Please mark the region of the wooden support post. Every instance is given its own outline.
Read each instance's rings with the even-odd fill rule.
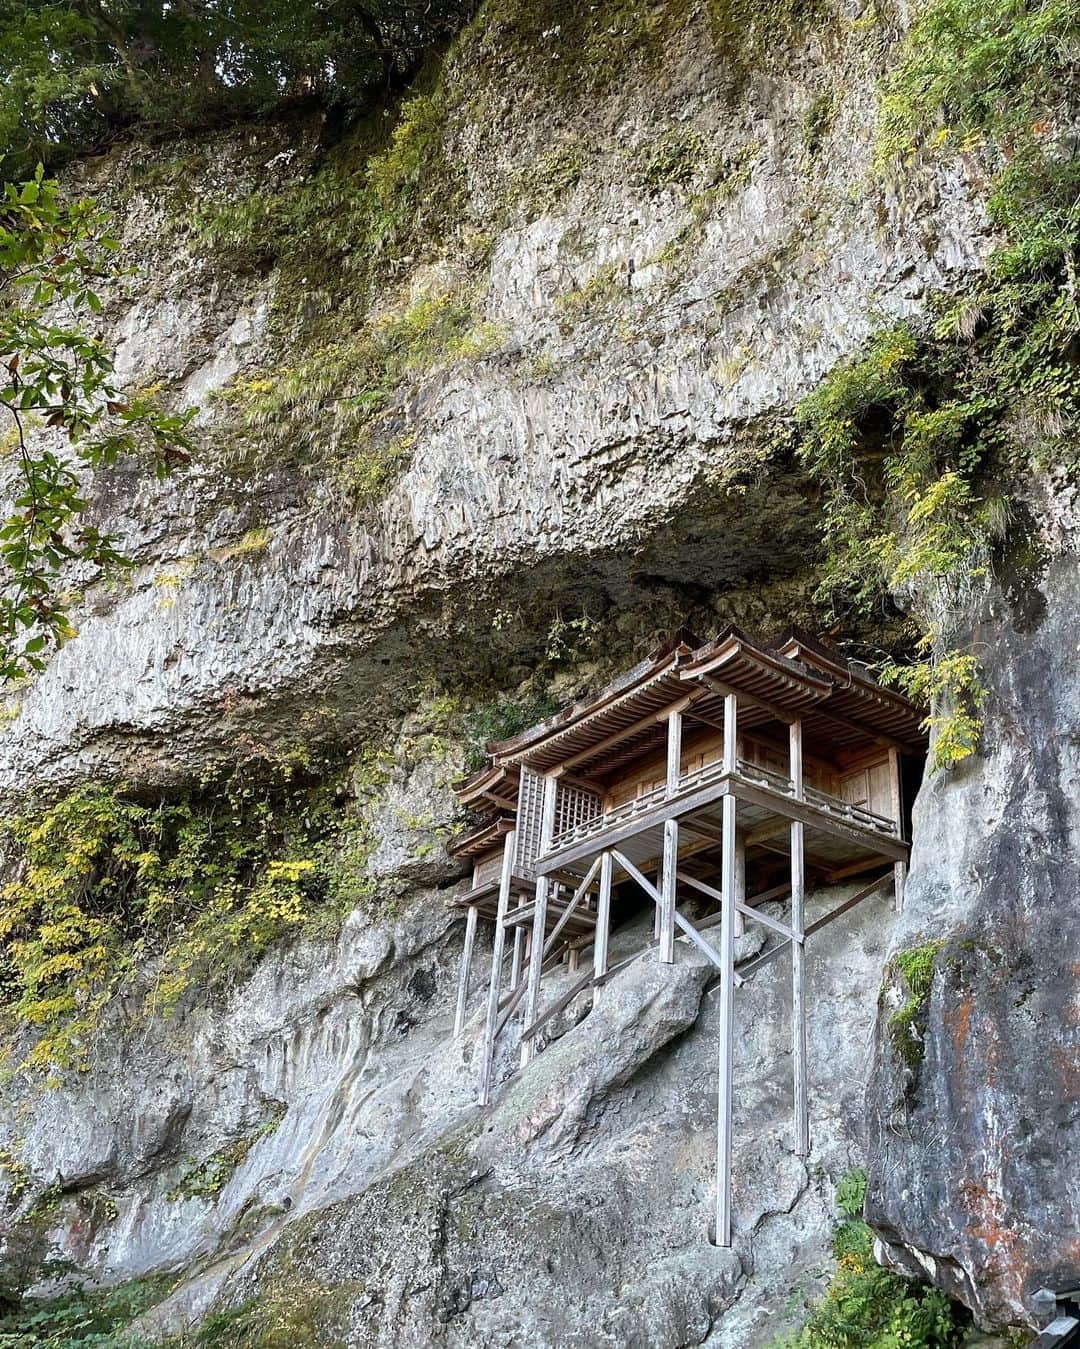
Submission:
[[[891,806],[892,817],[896,824],[898,838],[904,838],[899,752],[894,748],[890,748],[889,755]],[[894,865],[894,908],[897,913],[903,912],[903,894],[907,871],[906,863],[897,861]]]
[[[723,756],[724,772],[730,773],[735,771],[738,756],[737,696],[735,692],[730,692],[725,695],[724,716],[723,747]]]
[[[541,819],[541,833],[539,849],[542,856],[550,846],[554,831],[557,796],[559,785],[557,779],[551,775],[544,777]]]
[[[680,711],[674,710],[668,714],[668,722],[666,780],[666,795],[671,796],[677,792],[681,765],[682,724],[682,715]]]
[[[526,935],[521,926],[515,927],[511,970],[510,986],[512,990],[516,989],[520,983],[523,951]]]
[[[720,945],[720,979],[718,1097],[715,1244],[720,1247],[731,1247],[731,1178],[734,1023],[734,961],[736,846],[736,797],[730,794],[723,797],[722,890],[723,894]],[[729,695],[725,712],[725,753],[730,733],[732,754],[734,751],[734,695]]]
[[[533,922],[524,1011],[524,1021],[527,1026],[536,1020],[539,1008],[545,943],[549,879],[545,874],[536,879]],[[558,782],[555,776],[549,774],[544,778],[539,854],[543,855],[550,846],[554,831]],[[535,1039],[521,1041],[521,1066],[526,1066],[536,1052]]]
[[[610,913],[613,863],[611,853],[606,851],[601,857],[600,886],[594,944],[594,975],[598,978],[607,973],[610,921]]]
[[[464,1027],[472,960],[477,926],[477,910],[475,905],[469,905],[467,912],[466,929],[460,967],[453,1035],[459,1037]]]
[[[803,822],[792,822],[790,830],[791,876],[791,945],[792,1007],[793,1115],[794,1149],[797,1156],[807,1156],[809,1152],[808,1087],[804,960],[805,954],[805,917],[804,910],[805,888],[804,827]],[[804,794],[801,720],[790,725],[790,774],[796,799],[802,799]]]
[[[735,896],[737,905],[745,905],[746,891],[746,838],[745,831],[740,831],[736,838],[735,851]],[[735,926],[734,931],[736,940],[744,935],[745,923],[743,915],[737,906],[734,920]]]
[[[568,972],[573,973],[577,973],[579,966],[580,949],[575,946],[568,947],[568,957],[567,962]]]
[[[529,1025],[536,1019],[539,1008],[549,882],[547,876],[538,876],[536,883],[530,962],[528,967],[524,1017],[525,1024]],[[521,1043],[521,1063],[524,1067],[529,1063],[535,1051],[534,1041],[530,1039]]]
[[[789,774],[792,784],[794,799],[802,801],[805,795],[804,788],[803,751],[802,740],[802,725],[801,720],[795,720],[789,726]]]
[[[481,1071],[479,1091],[479,1104],[485,1106],[490,1103],[492,1069],[505,939],[505,918],[509,903],[516,839],[516,830],[511,830],[505,837],[492,958],[492,969],[484,1031],[481,1049]]]
[[[675,959],[676,874],[678,861],[678,845],[679,827],[676,819],[668,819],[664,825],[664,852],[663,856],[661,894],[659,944],[659,958],[661,963],[673,964]]]

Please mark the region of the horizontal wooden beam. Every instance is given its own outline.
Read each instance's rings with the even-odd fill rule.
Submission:
[[[696,791],[684,796],[667,799],[661,798],[653,809],[591,837],[569,848],[561,849],[556,857],[548,859],[538,859],[534,865],[538,875],[549,874],[561,867],[569,866],[582,859],[611,848],[627,839],[661,825],[669,818],[681,818],[722,798],[729,790],[727,776],[719,776]]]
[[[834,884],[844,879],[866,872],[879,864],[879,858],[870,858],[847,864],[838,868],[834,868],[825,872],[822,879],[828,884]]]
[[[703,837],[715,843],[722,843],[722,829],[693,820],[679,821],[682,827]]]
[[[572,755],[550,770],[552,776],[561,777],[578,764],[586,761],[638,733],[666,720],[671,713],[685,710],[701,693],[700,689],[695,691],[611,734],[595,744]]]
[[[838,821],[824,809],[752,785],[736,777],[732,779],[731,789],[739,799],[771,810],[790,819],[859,844],[868,850],[894,860],[906,861],[909,854],[908,845],[876,832]]]
[[[753,846],[766,841],[788,831],[790,827],[790,821],[785,819],[771,821],[748,832],[745,837],[745,846]]]

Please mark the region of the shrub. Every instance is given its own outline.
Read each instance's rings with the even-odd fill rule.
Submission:
[[[873,1258],[874,1234],[860,1216],[865,1196],[866,1176],[862,1169],[847,1172],[837,1181],[835,1197],[842,1220],[835,1226],[831,1245],[836,1266],[827,1290],[810,1311],[809,1318],[797,1333],[776,1339],[773,1349],[947,1349],[960,1343],[969,1317],[938,1289],[907,1280],[880,1267]]]
[[[124,988],[144,987],[150,970],[149,1006],[168,1013],[192,985],[218,983],[246,967],[280,936],[301,928],[328,907],[337,907],[351,881],[338,871],[336,847],[350,827],[349,849],[355,852],[357,825],[337,798],[345,776],[342,764],[302,753],[272,758],[256,754],[183,793],[146,800],[100,784],[83,786],[49,805],[5,822],[6,881],[0,893],[0,988],[7,1053],[31,1030],[37,1037],[18,1067],[47,1072],[86,1066],[92,1034],[106,1005]]]

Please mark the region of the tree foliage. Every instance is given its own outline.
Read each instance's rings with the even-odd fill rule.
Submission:
[[[361,871],[369,844],[361,822],[353,820],[349,839],[340,801],[341,765],[300,750],[277,758],[255,750],[231,771],[210,772],[199,786],[180,794],[145,800],[99,784],[86,784],[51,804],[0,823],[0,848],[10,864],[0,894],[0,1057],[9,1056],[8,1068],[48,1073],[85,1066],[100,1016],[118,993],[144,982],[147,967],[155,971],[149,1002],[167,1014],[193,984],[210,985],[241,969],[280,936],[300,928],[328,907],[336,912],[358,901],[353,879]],[[18,1039],[28,1027],[36,1033],[32,1046]],[[21,1061],[11,1055],[17,1041],[26,1052]]]
[[[1080,303],[1076,281],[1080,253],[1080,159],[1075,152],[1076,50],[1080,35],[1080,11],[1068,0],[935,0],[917,14],[883,91],[878,137],[879,167],[900,185],[933,171],[943,156],[963,156],[972,174],[981,174],[996,242],[984,269],[962,294],[936,297],[927,324],[901,324],[876,334],[861,357],[839,367],[801,406],[801,455],[827,486],[824,525],[831,561],[826,590],[838,611],[874,605],[890,592],[922,593],[925,628],[912,665],[884,671],[914,697],[932,704],[933,767],[949,767],[978,746],[983,698],[977,653],[955,648],[950,622],[967,607],[1011,536],[1017,490],[1038,468],[1077,473],[1076,433],[1080,420]]]
[[[10,511],[0,524],[0,678],[12,679],[43,667],[47,648],[73,635],[59,578],[65,568],[90,578],[102,568],[124,563],[115,538],[87,521],[79,469],[103,467],[128,454],[146,457],[160,475],[188,459],[187,416],[164,412],[148,398],[124,398],[112,382],[113,364],[104,341],[92,331],[103,306],[98,286],[119,272],[110,260],[117,247],[103,215],[90,200],[62,201],[58,186],[39,169],[29,181],[2,184],[0,204],[0,414],[8,423],[0,431],[0,448],[14,459],[14,471],[6,484]]]
[[[98,145],[118,128],[137,122],[166,130],[206,126],[260,113],[303,100],[330,104],[355,102],[413,69],[425,51],[446,38],[472,7],[469,0],[207,0],[0,0],[0,145],[29,165]]]

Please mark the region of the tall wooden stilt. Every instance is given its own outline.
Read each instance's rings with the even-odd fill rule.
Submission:
[[[792,905],[791,909],[792,1011],[793,1115],[794,1150],[798,1156],[807,1156],[809,1151],[807,1041],[806,1032],[804,956],[805,952],[805,916],[804,912],[805,882],[804,825],[800,822],[791,822],[790,829],[791,883]],[[803,784],[802,731],[801,720],[790,725],[790,773],[795,798],[802,800],[804,793]]]
[[[735,892],[737,903],[745,904],[746,897],[746,855],[745,832],[741,831],[736,838],[735,857]],[[734,933],[737,940],[744,935],[745,927],[744,916],[736,908],[734,923]]]
[[[679,829],[676,819],[668,819],[664,825],[664,847],[662,871],[659,943],[659,958],[662,963],[673,964],[675,959],[675,933],[676,877],[678,858],[678,843]]]
[[[896,823],[898,837],[903,837],[903,812],[899,753],[894,747],[889,749],[889,758],[892,817]],[[907,865],[897,861],[894,865],[894,908],[897,913],[903,912],[903,895],[907,872]]]
[[[481,1072],[479,1094],[479,1103],[486,1106],[490,1101],[492,1068],[505,939],[505,918],[509,902],[516,837],[516,830],[511,830],[505,838],[492,959],[492,969],[484,1031],[481,1049]]]
[[[538,1015],[545,946],[547,912],[550,884],[548,876],[539,876],[536,881],[533,924],[531,937],[524,1010],[524,1026],[530,1026]],[[558,786],[557,778],[549,774],[544,778],[539,855],[543,855],[550,846],[554,831]],[[526,1066],[537,1051],[536,1037],[521,1042],[521,1065]]]
[[[731,1189],[734,999],[735,839],[737,798],[730,794],[723,797],[722,888],[723,895],[719,954],[721,962],[720,983],[717,1148],[715,1243],[722,1248],[731,1246]]]
[[[594,975],[598,978],[606,974],[608,966],[608,954],[610,923],[610,913],[613,865],[611,853],[606,851],[601,858],[598,906],[594,944]]]
[[[522,926],[515,927],[512,957],[510,985],[512,990],[517,988],[520,982],[522,966],[522,956],[526,935]]]
[[[547,876],[539,876],[536,882],[533,925],[531,939],[525,998],[524,1023],[528,1027],[536,1019],[539,1008],[542,968],[544,956],[546,918],[549,883]],[[535,1038],[521,1041],[521,1065],[528,1065],[535,1052]]]
[[[470,905],[467,911],[466,930],[460,966],[453,1036],[459,1037],[464,1027],[472,960],[477,926],[477,910],[475,905]]]

